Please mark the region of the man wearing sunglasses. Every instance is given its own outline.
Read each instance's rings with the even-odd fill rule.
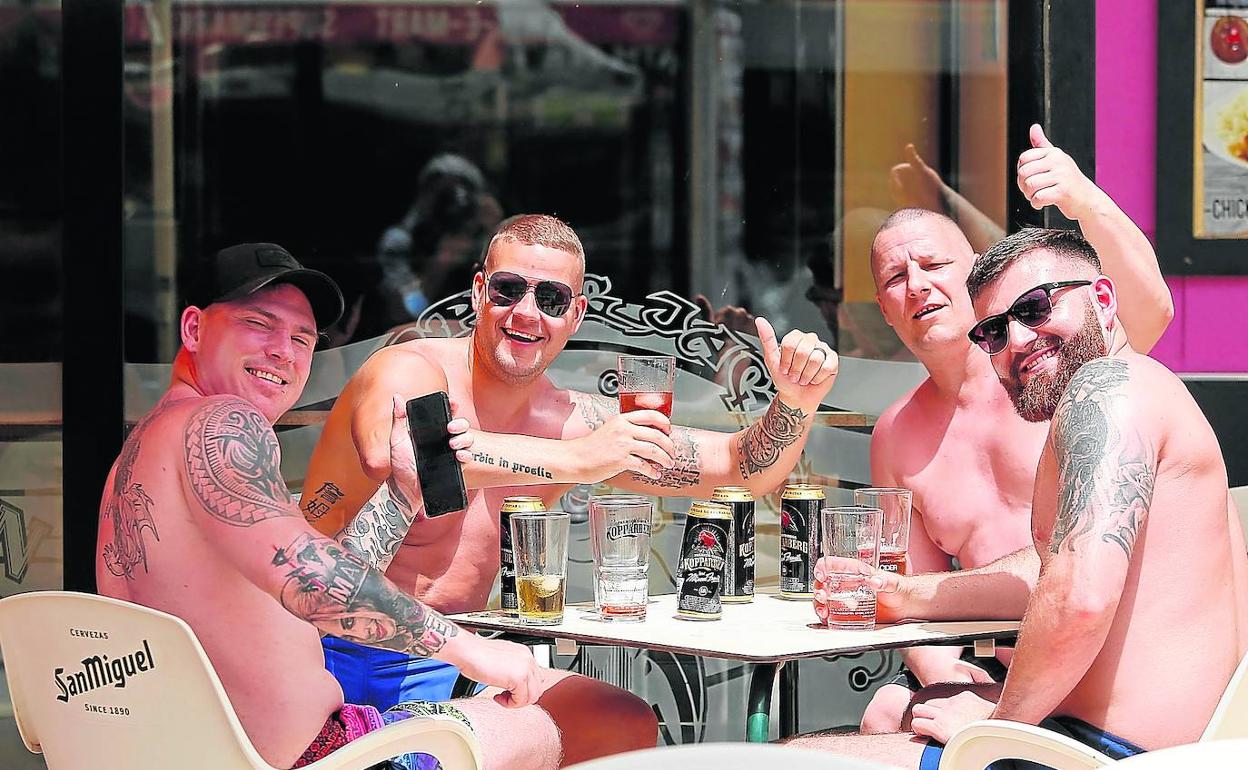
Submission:
[[[1215,435],[1183,383],[1162,365],[1134,350],[1120,321],[1117,291],[1091,246],[1075,233],[1053,230],[1025,230],[1001,241],[977,261],[967,280],[978,321],[970,334],[1024,419],[1048,428],[1037,471],[1030,524],[1034,540],[1027,568],[1007,558],[970,572],[897,576],[874,571],[882,619],[1023,618],[1014,657],[1002,689],[986,697],[967,691],[914,706],[914,737],[903,735],[813,739],[821,747],[887,761],[901,767],[936,768],[942,744],[969,722],[991,717],[1039,725],[1061,732],[1114,758],[1198,740],[1248,645],[1248,560],[1237,513],[1228,498],[1226,469]],[[823,562],[817,570],[846,567]]]
[[[451,613],[484,608],[499,568],[499,510],[504,496],[520,494],[540,495],[551,508],[573,484],[608,480],[619,488],[664,495],[707,496],[717,484],[744,484],[763,494],[779,486],[800,457],[815,410],[834,382],[837,355],[813,334],[791,331],[781,343],[766,320],[757,322],[763,354],[779,393],[762,419],[734,435],[676,427],[659,411],[619,413],[615,401],[557,387],[545,373],[585,317],[588,302],[582,293],[584,250],[573,229],[550,215],[524,215],[504,221],[490,242],[482,271],[474,275],[471,296],[477,319],[469,339],[418,339],[380,350],[351,379],[336,402],[311,461],[305,488],[305,512],[321,532],[339,532],[389,475],[389,433],[393,398],[448,391],[460,427],[472,432],[454,439],[469,488],[469,505],[464,512],[383,524],[391,532],[387,576],[438,610]],[[538,702],[562,730],[564,762],[655,743],[654,715],[639,699],[591,679],[553,671]],[[445,698],[456,676],[453,668],[331,640],[326,645],[328,667],[337,673],[349,697],[385,708],[393,700]],[[316,490],[333,488],[333,501],[316,500]]]
[[[999,384],[988,360],[966,337],[975,319],[964,282],[976,255],[957,223],[942,215],[919,209],[902,209],[883,223],[872,246],[871,264],[883,317],[928,371],[929,378],[884,411],[874,428],[871,447],[872,477],[876,485],[911,488],[914,508],[909,554],[911,572],[944,571],[952,567],[975,568],[1017,551],[1030,560],[1030,506],[1036,466],[1048,427],[1021,419]],[[1136,348],[1149,351],[1173,315],[1170,297],[1148,240],[1110,198],[1083,175],[1070,157],[1050,144],[1038,125],[1031,127],[1032,147],[1018,157],[1017,185],[1037,210],[1053,204],[1079,224],[1119,287],[1119,317]],[[863,732],[891,732],[904,728],[910,702],[922,687],[942,682],[989,686],[1002,678],[1010,651],[1001,651],[999,659],[963,657],[959,648],[916,648],[905,653],[906,669],[876,693],[862,720]]]

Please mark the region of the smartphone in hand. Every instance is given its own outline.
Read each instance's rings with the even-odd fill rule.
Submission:
[[[406,404],[408,422],[416,457],[416,466],[425,506],[425,515],[431,517],[462,510],[467,506],[466,490],[461,466],[449,444],[450,435],[446,427],[451,418],[448,394],[444,392],[436,392],[409,400]]]

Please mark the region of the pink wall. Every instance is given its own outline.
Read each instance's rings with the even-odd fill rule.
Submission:
[[[1155,236],[1156,220],[1157,18],[1157,0],[1097,0],[1096,59],[1096,179],[1150,238]],[[1242,333],[1243,324],[1236,320],[1240,308],[1248,307],[1248,277],[1235,276],[1167,277],[1175,303],[1175,318],[1152,354],[1176,372],[1248,372],[1248,336]],[[1174,104],[1175,113],[1183,116],[1188,108]]]

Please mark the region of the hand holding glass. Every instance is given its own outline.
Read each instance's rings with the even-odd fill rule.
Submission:
[[[531,625],[555,625],[561,623],[563,619],[570,520],[568,514],[558,511],[544,512],[522,512],[512,514],[510,522],[515,561],[519,619],[521,623]]]
[[[853,559],[873,569],[861,569],[859,564],[849,565],[859,569],[852,571],[847,565],[843,571],[835,567],[835,560],[829,559],[823,562],[834,566],[821,580],[816,578],[815,590],[816,594],[815,608],[821,622],[830,628],[869,630],[875,627],[876,605],[876,589],[870,584],[871,572],[879,566],[879,549],[882,513],[879,509],[859,506],[828,507],[821,510],[822,556],[840,559]]]
[[[645,619],[648,600],[648,565],[653,509],[653,502],[641,495],[619,494],[592,497],[589,504],[591,539],[594,569],[595,600],[601,619],[607,621],[640,621]]]
[[[619,404],[621,413],[640,410],[653,410],[661,412],[670,419],[672,410],[675,372],[675,358],[671,356],[632,356],[620,355],[618,359]]]

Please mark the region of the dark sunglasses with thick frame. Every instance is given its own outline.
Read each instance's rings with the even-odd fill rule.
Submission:
[[[540,311],[553,318],[560,318],[565,315],[575,297],[582,296],[576,293],[566,284],[551,280],[543,280],[532,283],[521,275],[504,271],[497,271],[485,277],[487,299],[493,304],[503,307],[511,306],[521,301],[529,291],[533,291],[535,303]]]
[[[995,355],[1005,349],[1008,343],[1008,324],[1011,317],[1015,319],[1028,328],[1036,328],[1049,320],[1052,312],[1052,294],[1059,289],[1092,285],[1091,280],[1069,280],[1045,283],[1035,287],[1022,294],[1005,312],[987,317],[975,324],[968,334],[970,340],[991,355]]]

